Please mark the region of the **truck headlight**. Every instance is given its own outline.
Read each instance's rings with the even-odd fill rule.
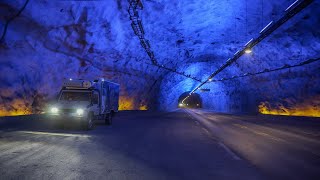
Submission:
[[[83,109],[77,109],[76,112],[78,115],[83,115],[84,111]]]
[[[58,108],[54,107],[52,107],[50,111],[52,112],[50,113],[58,113]]]

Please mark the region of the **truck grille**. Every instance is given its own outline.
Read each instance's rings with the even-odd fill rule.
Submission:
[[[69,114],[75,112],[75,110],[73,109],[61,109],[61,113],[65,114]]]

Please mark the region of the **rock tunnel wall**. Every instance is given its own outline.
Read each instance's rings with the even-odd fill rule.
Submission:
[[[254,73],[300,63],[312,59],[319,59],[311,63],[300,67],[290,68],[258,75],[239,78],[217,82],[213,82],[206,84],[202,88],[211,90],[207,92],[196,91],[201,95],[203,102],[203,107],[217,112],[236,113],[257,113],[291,115],[320,116],[320,73],[320,64],[319,60],[320,38],[319,30],[320,18],[313,12],[319,12],[319,2],[315,2],[280,28],[276,32],[252,49],[253,53],[243,55],[236,63],[229,67],[213,79],[229,78],[247,73]],[[199,83],[192,81],[179,78],[172,75],[167,77],[163,82],[161,88],[163,104],[171,104],[164,109],[175,109],[178,103],[177,98],[184,92],[193,90]],[[214,62],[208,60],[207,62],[187,63],[183,68],[189,70],[192,75],[201,76],[203,81],[210,76],[208,72],[212,72],[217,69],[223,62],[218,60]],[[235,51],[233,48],[226,48],[228,56],[224,57],[225,60],[232,56]],[[282,6],[274,6],[272,12],[279,12],[279,8],[286,8]],[[216,59],[218,57],[208,55],[201,58]],[[240,44],[244,44],[248,41],[241,41],[241,34],[239,33]],[[261,28],[255,29],[258,33]],[[173,90],[169,90],[170,85]]]
[[[126,2],[115,1],[93,2],[63,1],[29,1],[24,11],[9,24],[4,40],[0,45],[0,102],[0,115],[13,115],[31,113],[34,106],[41,106],[55,98],[60,89],[63,80],[71,78],[95,79],[101,77],[105,78],[120,84],[120,110],[131,110],[136,109],[140,110],[153,109],[156,102],[152,97],[156,96],[158,88],[156,68],[144,63],[149,61],[141,48],[139,42],[134,35],[130,25],[126,10]],[[15,15],[26,1],[1,1],[0,5],[1,19],[1,25],[5,24],[6,20]],[[4,26],[1,26],[1,34],[4,30]]]
[[[0,45],[0,98],[1,102],[0,115],[31,113],[33,105],[49,101],[55,97],[64,78],[76,78],[93,79],[101,76],[121,84],[120,101],[120,109],[147,109],[172,110],[177,107],[179,95],[195,88],[199,82],[152,65],[150,60],[131,28],[127,1],[47,1],[29,1],[23,12],[10,23],[4,40]],[[140,14],[144,27],[146,37],[149,41],[159,63],[199,79],[204,80],[272,20],[280,17],[293,0],[268,1],[264,0],[229,0],[221,1],[191,0],[187,1],[157,0],[151,1],[145,0]],[[199,92],[203,101],[203,108],[220,112],[241,113],[273,112],[284,113],[291,109],[310,111],[319,109],[319,61],[307,65],[259,75],[218,82],[211,82],[203,87],[211,90],[209,92]],[[319,58],[320,40],[319,28],[320,24],[318,0],[305,9],[254,48],[252,54],[246,54],[215,78],[219,79],[247,73],[252,73],[298,63],[314,58]],[[26,1],[21,0],[13,1],[5,0],[0,3],[1,34],[6,20],[16,14]]]

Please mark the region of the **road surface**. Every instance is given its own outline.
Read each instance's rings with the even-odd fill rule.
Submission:
[[[270,117],[261,120],[254,116],[249,116],[218,114],[200,110],[180,110],[172,112],[122,111],[115,117],[113,126],[97,125],[95,129],[90,131],[82,131],[73,126],[62,129],[55,129],[42,118],[33,116],[0,118],[0,179],[140,179],[211,179],[284,179],[319,179],[319,136],[317,128],[308,124],[304,126],[290,125],[292,121],[279,120],[280,123],[267,123]]]
[[[192,117],[204,126],[211,134],[228,147],[237,155],[241,158],[249,162],[256,167],[263,173],[272,179],[320,179],[320,118],[295,117],[279,116],[266,116],[262,115],[258,116],[234,115],[230,115],[215,113],[209,111],[190,109],[184,110]]]
[[[196,123],[183,111],[168,113],[134,112],[121,112],[115,117],[113,126],[98,125],[93,131],[80,131],[75,127],[69,127],[63,130],[58,130],[45,126],[44,119],[34,120],[30,117],[14,117],[0,121],[0,179],[119,179],[144,179],[148,180],[155,179],[259,179],[263,177],[255,168],[247,162],[236,159],[205,132],[200,125]]]

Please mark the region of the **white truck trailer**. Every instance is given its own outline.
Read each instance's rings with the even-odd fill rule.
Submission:
[[[93,128],[95,121],[99,120],[103,120],[106,124],[111,125],[114,113],[118,112],[119,100],[119,84],[118,84],[102,79],[91,81],[79,79],[69,79],[64,82],[61,90],[58,97],[56,104],[49,107],[48,114],[49,118],[53,120],[55,124],[59,125],[63,125],[67,122],[72,121],[77,121],[81,124],[84,129],[88,130]]]

